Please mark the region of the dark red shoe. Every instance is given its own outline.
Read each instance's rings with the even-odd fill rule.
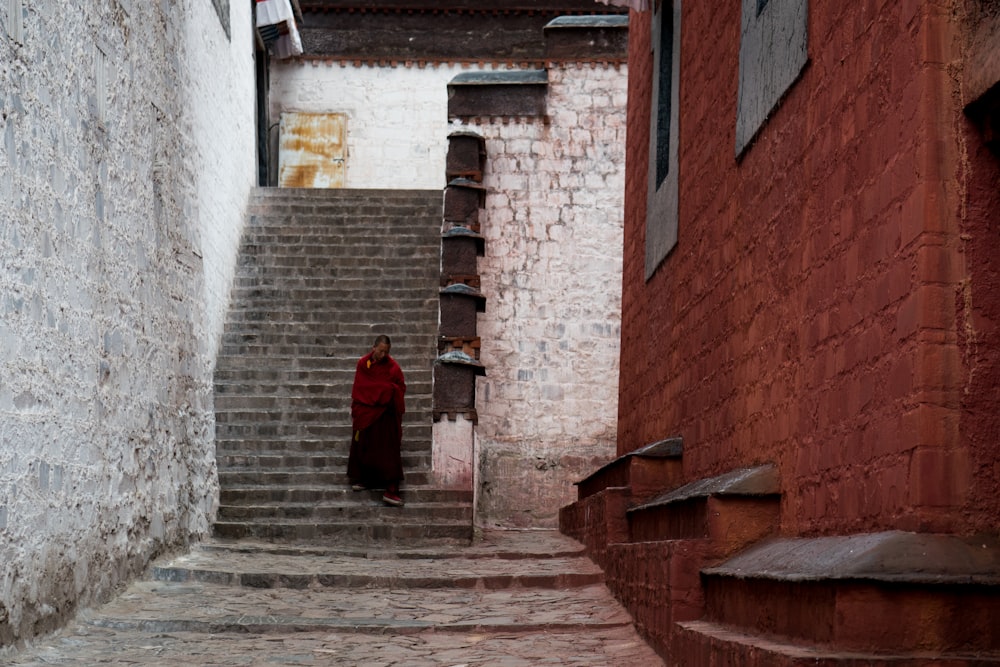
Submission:
[[[382,499],[384,503],[391,506],[398,507],[404,507],[404,502],[398,494],[390,491],[388,491],[383,494]]]

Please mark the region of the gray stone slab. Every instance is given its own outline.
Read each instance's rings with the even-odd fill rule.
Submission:
[[[703,571],[709,575],[743,578],[757,578],[788,581],[863,580],[933,584],[972,584],[1000,586],[1000,539],[995,537],[965,538],[956,536],[889,531],[885,532],[830,537],[774,539],[753,547],[720,565]]]

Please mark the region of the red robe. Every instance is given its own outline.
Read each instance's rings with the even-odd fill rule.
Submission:
[[[402,417],[405,411],[404,399],[406,388],[403,373],[397,362],[387,354],[381,362],[373,362],[370,352],[358,360],[352,392],[352,439],[348,467],[348,475],[353,483],[360,483],[371,488],[384,488],[401,482],[403,478],[401,458]]]

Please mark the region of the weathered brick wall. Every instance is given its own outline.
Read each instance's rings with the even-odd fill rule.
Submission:
[[[487,164],[484,183],[488,191],[482,226],[487,251],[478,262],[487,311],[479,316],[478,332],[482,340],[481,359],[488,372],[477,384],[478,519],[481,523],[511,526],[556,526],[559,508],[575,498],[573,483],[613,456],[616,431],[625,124],[626,68],[587,65],[549,68],[548,124],[540,119],[485,119],[469,125],[486,139]]]
[[[24,3],[23,40],[13,41],[6,11],[0,13],[0,535],[3,545],[0,584],[0,646],[56,627],[78,608],[104,596],[143,568],[152,556],[209,529],[216,500],[211,373],[246,197],[254,175],[252,30],[249,5],[233,2],[230,44],[210,3],[151,3],[106,0],[76,5],[71,13],[56,2]]]
[[[960,180],[965,160],[961,112],[956,105],[956,36],[945,10],[928,2],[849,4],[813,0],[809,9],[809,65],[740,161],[733,160],[735,91],[739,41],[739,4],[684,3],[681,64],[680,221],[678,246],[647,284],[642,273],[648,126],[648,14],[634,14],[630,35],[630,100],[623,308],[623,344],[619,452],[666,436],[683,435],[685,473],[692,479],[767,460],[779,464],[784,491],[783,529],[795,532],[848,532],[883,528],[969,530],[986,520],[975,504],[989,475],[996,490],[995,453],[986,453],[984,416],[977,417],[978,446],[961,436],[969,400],[985,411],[985,399],[968,394],[978,384],[968,355],[984,355],[974,342],[993,327],[978,318],[992,312],[998,294],[981,255],[979,270],[967,271],[968,243],[994,244],[958,236],[963,225],[984,232],[997,211],[964,206]],[[971,293],[976,316],[959,319],[960,306]],[[992,358],[983,391],[996,388],[996,365]]]

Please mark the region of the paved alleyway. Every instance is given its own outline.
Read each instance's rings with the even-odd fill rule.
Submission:
[[[209,541],[186,555],[157,563],[146,578],[100,609],[82,612],[75,624],[14,656],[10,665],[178,665],[205,666],[322,665],[434,667],[561,665],[566,666],[649,666],[663,663],[635,632],[628,615],[604,588],[602,572],[585,556],[579,543],[551,531],[488,532],[471,547],[450,546],[398,549]]]

